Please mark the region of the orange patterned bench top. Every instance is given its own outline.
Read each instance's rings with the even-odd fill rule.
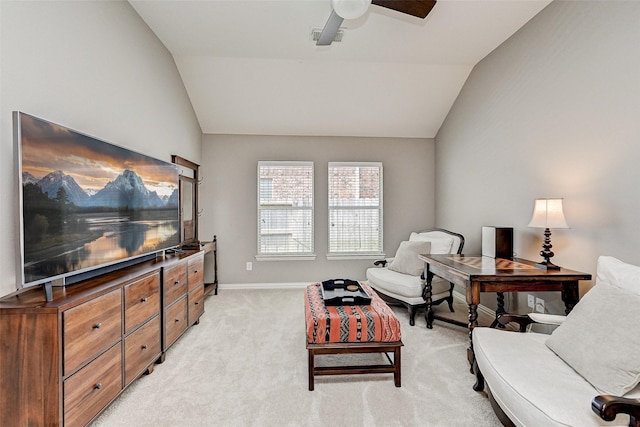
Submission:
[[[305,314],[307,343],[312,344],[337,343],[396,342],[401,340],[400,323],[391,309],[367,284],[361,282],[361,286],[372,298],[370,305],[359,305],[325,306],[322,296],[321,283],[310,284],[305,291]]]

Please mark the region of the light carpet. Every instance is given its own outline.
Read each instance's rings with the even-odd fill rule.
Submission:
[[[464,328],[436,321],[432,330],[426,330],[424,316],[418,316],[414,328],[409,325],[406,307],[394,307],[402,327],[402,387],[395,388],[392,374],[315,377],[315,391],[308,391],[307,354],[305,347],[304,306],[303,289],[279,289],[275,290],[226,290],[205,299],[205,312],[199,324],[192,327],[168,350],[165,362],[155,366],[154,372],[136,381],[94,422],[93,426],[373,426],[501,426],[486,396],[473,390],[474,376],[470,374],[466,354],[468,331]],[[466,318],[465,304],[456,303],[457,316]],[[440,312],[449,313],[444,303],[436,309]]]

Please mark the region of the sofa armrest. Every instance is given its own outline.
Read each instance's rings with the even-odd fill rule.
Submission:
[[[501,313],[493,322],[490,327],[494,328],[498,326],[502,326],[503,327],[510,323],[517,323],[519,326],[519,332],[526,332],[526,329],[529,324],[536,323],[527,315],[514,314],[506,313]]]
[[[376,266],[385,267],[394,260],[395,257],[389,257],[391,258],[387,258],[380,260],[378,260],[373,263]]]
[[[554,325],[558,326],[562,324],[566,320],[566,316],[562,315],[556,315],[541,313],[532,313],[526,314],[536,323],[541,324]]]
[[[640,399],[633,399],[608,395],[600,395],[593,398],[591,406],[593,411],[606,421],[613,421],[618,413],[623,413],[627,414],[631,416],[630,427],[640,427]]]
[[[567,316],[545,314],[541,313],[529,313],[524,315],[507,313],[503,313],[491,324],[491,328],[495,328],[499,325],[503,327],[510,323],[517,323],[519,326],[519,332],[525,332],[528,325],[536,323],[538,324],[559,325],[563,323]]]

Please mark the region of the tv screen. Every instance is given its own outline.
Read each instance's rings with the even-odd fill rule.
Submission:
[[[179,245],[178,169],[175,165],[97,139],[56,124],[19,112],[14,112],[14,131],[18,154],[18,168],[20,177],[21,263],[23,274],[23,287],[60,279],[153,254]]]

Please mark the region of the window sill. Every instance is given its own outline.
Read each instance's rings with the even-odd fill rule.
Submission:
[[[327,254],[326,256],[327,260],[378,260],[386,258],[384,253],[368,254],[359,254],[341,253],[339,254]]]
[[[256,255],[255,258],[258,261],[312,261],[316,259],[316,254],[300,255],[287,255],[281,254],[279,255]]]

